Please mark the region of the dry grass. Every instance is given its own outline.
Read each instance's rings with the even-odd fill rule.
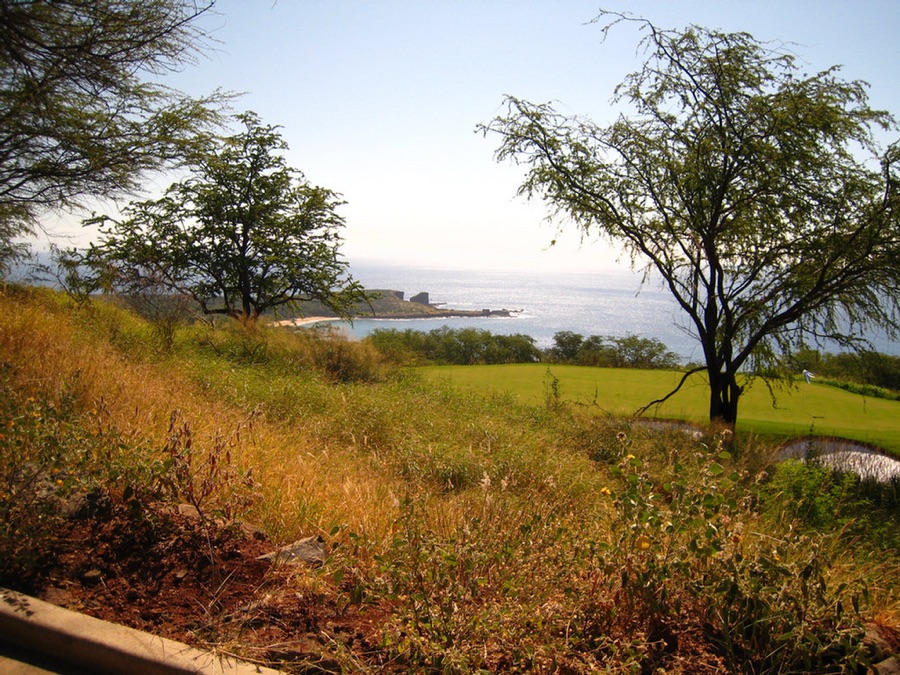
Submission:
[[[33,396],[73,411],[65,423],[105,438],[106,464],[159,479],[174,455],[195,474],[185,491],[215,508],[234,507],[280,542],[319,533],[337,548],[321,574],[299,581],[358,605],[390,608],[381,628],[380,657],[414,671],[627,672],[634,667],[693,673],[699,662],[740,669],[743,657],[759,673],[778,661],[768,655],[767,621],[790,633],[791,658],[800,659],[820,643],[855,654],[859,617],[834,615],[844,595],[869,590],[864,612],[888,623],[900,615],[898,555],[875,541],[861,541],[852,524],[824,535],[805,526],[790,500],[771,488],[770,447],[753,438],[734,439],[718,428],[698,439],[680,432],[663,433],[614,418],[582,417],[563,406],[523,407],[502,396],[465,394],[385,369],[368,346],[316,340],[282,331],[198,326],[182,329],[169,353],[154,350],[151,326],[103,301],[79,308],[51,291],[10,288],[0,292],[0,380],[19,401]],[[798,605],[819,623],[791,624]],[[730,625],[746,625],[746,634],[728,634]],[[730,608],[727,618],[711,612],[717,606]],[[358,656],[344,655],[362,669]]]
[[[246,427],[254,408],[230,404],[213,391],[196,382],[180,360],[136,358],[115,345],[140,341],[146,327],[132,317],[100,302],[76,313],[61,297],[39,290],[0,294],[0,358],[11,367],[14,386],[58,400],[67,386],[66,395],[73,396],[83,413],[92,414],[100,428],[114,428],[121,436],[161,454],[167,438],[171,414],[176,408],[190,425],[195,448],[210,448],[223,436],[231,444],[235,462],[246,470],[251,468],[258,484],[264,488],[254,514],[264,527],[283,540],[329,529],[338,522],[363,532],[384,533],[394,516],[384,506],[391,503],[390,494],[401,489],[401,481],[385,475],[367,458],[349,449],[327,444],[304,427],[302,420],[289,424],[277,419],[271,422],[263,414]],[[105,332],[109,340],[96,339]]]

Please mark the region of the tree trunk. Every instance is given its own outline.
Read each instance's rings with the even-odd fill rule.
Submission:
[[[710,374],[710,409],[709,418],[711,422],[717,421],[732,427],[737,423],[738,401],[743,389],[737,383],[735,374],[729,373],[715,372]]]

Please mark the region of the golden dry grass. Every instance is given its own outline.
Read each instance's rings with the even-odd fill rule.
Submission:
[[[758,569],[771,576],[778,593],[765,597],[788,616],[795,604],[809,602],[801,577],[812,562],[829,594],[815,612],[831,612],[833,590],[843,581],[851,593],[867,584],[870,614],[888,623],[900,615],[898,555],[864,540],[850,521],[834,532],[806,534],[789,481],[772,488],[771,447],[752,437],[736,441],[734,458],[724,450],[725,432],[712,428],[701,440],[677,431],[663,433],[611,416],[580,415],[564,406],[523,406],[504,395],[464,393],[381,369],[368,347],[321,343],[285,332],[233,327],[183,329],[172,353],[159,353],[146,322],[103,301],[77,308],[64,296],[43,289],[0,289],[0,365],[5,383],[21,397],[37,395],[60,407],[68,400],[84,428],[110,435],[120,463],[142,464],[163,457],[187,424],[195,462],[228,455],[245,477],[251,471],[255,482],[247,495],[238,484],[220,483],[213,498],[251,506],[238,515],[259,525],[279,542],[319,533],[340,547],[325,573],[353,576],[371,602],[383,602],[393,610],[383,626],[383,651],[415,667],[439,664],[447,672],[465,672],[474,667],[541,671],[557,662],[578,673],[600,668],[619,673],[646,661],[660,639],[652,632],[668,622],[698,639],[696,657],[710,656],[709,636],[703,637],[709,594],[725,595],[727,574],[751,589]],[[651,656],[676,672],[690,672],[690,651]],[[323,574],[297,581],[336,596],[343,592]],[[811,482],[803,499],[820,502],[840,485]],[[754,623],[769,619],[751,614],[763,605],[736,602],[733,612],[745,611]],[[806,648],[807,627],[796,628],[798,649]],[[181,427],[169,429],[175,409]]]
[[[171,414],[176,408],[190,425],[195,449],[211,448],[219,437],[230,441],[235,462],[245,468],[251,468],[258,484],[265,487],[255,513],[263,519],[262,526],[284,539],[329,529],[338,522],[359,531],[383,534],[395,516],[387,506],[401,490],[401,482],[380,471],[368,458],[349,449],[326,444],[301,423],[270,422],[263,413],[247,428],[253,410],[224,402],[215,392],[202,389],[177,360],[139,360],[125,355],[110,342],[97,339],[97,332],[114,323],[118,332],[144,330],[137,319],[97,302],[90,309],[77,311],[59,296],[39,290],[0,294],[0,359],[11,366],[16,386],[58,398],[68,386],[84,412],[93,412],[101,424],[114,428],[124,437],[161,452],[166,441]]]

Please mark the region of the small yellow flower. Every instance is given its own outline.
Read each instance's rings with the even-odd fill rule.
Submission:
[[[635,457],[633,454],[629,454],[627,455],[626,455],[625,459],[629,461],[636,458]]]
[[[56,485],[60,487],[63,486],[64,482],[62,479],[58,479],[57,478]]]
[[[604,487],[600,489],[600,493],[605,496],[609,496],[611,495],[611,491],[608,487]]]
[[[640,535],[635,542],[638,549],[642,551],[648,550],[651,546],[651,539],[646,535]]]

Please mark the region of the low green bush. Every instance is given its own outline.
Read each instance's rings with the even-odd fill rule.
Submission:
[[[395,363],[406,365],[438,364],[477,365],[512,363],[531,363],[540,361],[540,353],[531,337],[519,334],[509,335],[493,334],[486,330],[471,328],[454,329],[444,326],[426,333],[409,329],[402,331],[394,329],[377,329],[367,336],[366,341]]]

